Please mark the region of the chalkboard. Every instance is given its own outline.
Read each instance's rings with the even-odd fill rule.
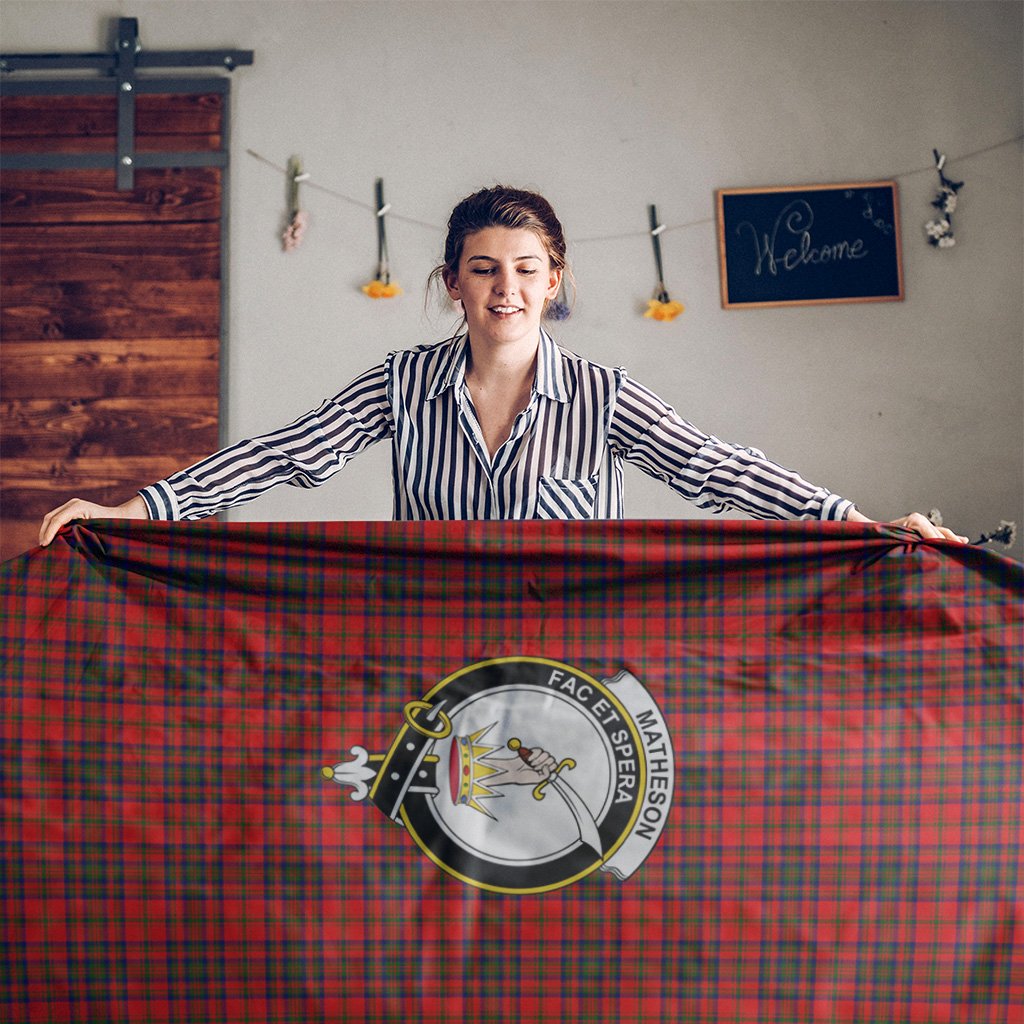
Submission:
[[[904,298],[897,185],[893,180],[830,185],[718,190],[717,201],[722,303],[725,308],[900,300]]]

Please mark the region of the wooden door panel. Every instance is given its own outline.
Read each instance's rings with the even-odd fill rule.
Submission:
[[[20,136],[4,142],[4,152],[9,153],[108,153],[115,145],[115,136],[98,135],[77,137],[73,141],[61,136],[36,137],[32,136]],[[137,141],[136,153],[173,153],[199,151],[215,149],[220,145],[220,135],[182,135],[162,134],[148,136]]]
[[[17,284],[88,281],[108,282],[112,279],[186,281],[196,279],[218,280],[220,273],[220,225],[216,220],[179,223],[120,223],[116,225],[79,223],[8,226],[0,236],[0,279],[5,287]]]
[[[3,225],[25,225],[109,222],[219,221],[221,205],[221,172],[218,168],[140,169],[135,176],[136,188],[130,191],[118,191],[112,172],[99,170],[41,170],[5,172],[0,190],[0,213]]]
[[[51,102],[41,105],[39,96],[3,96],[0,100],[5,145],[19,138],[30,138],[36,141],[31,151],[60,152],[75,152],[84,138],[115,139],[117,134],[117,97],[112,93],[107,95],[89,95],[49,97]],[[136,97],[136,149],[144,150],[149,138],[163,136],[214,138],[218,140],[213,146],[185,146],[186,149],[219,148],[224,96],[217,94],[140,94]]]
[[[2,402],[2,413],[5,422],[4,459],[74,460],[86,456],[130,456],[142,451],[158,451],[169,456],[186,457],[198,450],[213,450],[217,442],[217,396],[191,397],[185,403],[179,397],[132,396],[111,398],[21,399]]]
[[[72,339],[141,338],[153,336],[208,337],[218,331],[220,290],[218,281],[117,281],[111,282],[56,282],[52,284],[6,285],[0,307],[0,325],[4,338],[13,341]]]
[[[160,455],[139,456],[90,456],[61,460],[19,459],[4,459],[4,487],[0,495],[0,513],[4,521],[4,540],[6,544],[6,522],[8,518],[33,523],[37,532],[43,513],[69,497],[85,494],[101,504],[116,504],[137,489],[140,481],[153,481],[166,476],[181,468],[180,458]]]
[[[214,336],[205,338],[91,340],[87,345],[74,341],[44,345],[37,342],[9,342],[0,346],[0,378],[4,400],[50,397],[55,394],[76,395],[79,399],[141,395],[175,396],[179,398],[216,396],[219,391],[218,369],[219,339]]]
[[[34,546],[43,513],[75,495],[107,505],[123,501],[138,489],[215,450],[218,442],[219,346],[221,327],[221,231],[223,171],[218,167],[137,168],[133,190],[119,190],[113,170],[6,170],[0,182],[0,331],[2,459],[0,465],[0,559]],[[8,153],[111,153],[116,149],[116,96],[36,96],[3,96],[0,142]],[[183,152],[218,150],[223,141],[223,94],[137,95],[135,152]]]

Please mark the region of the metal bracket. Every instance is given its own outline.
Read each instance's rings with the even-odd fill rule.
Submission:
[[[117,186],[119,190],[130,190],[134,188],[135,153],[136,73],[136,56],[141,49],[137,19],[121,18],[118,23],[118,31],[116,77],[118,92],[116,161],[117,165]]]
[[[154,166],[153,154],[138,155],[135,150],[136,98],[139,91],[152,91],[153,79],[137,78],[138,69],[156,68],[216,66],[231,72],[237,67],[253,64],[253,51],[235,50],[211,51],[143,51],[140,39],[138,19],[121,17],[118,21],[116,50],[114,54],[0,54],[0,70],[5,84],[10,74],[17,71],[85,70],[90,69],[113,76],[114,81],[61,79],[60,93],[107,91],[113,87],[117,93],[117,135],[114,162],[118,190],[134,189],[135,171],[139,166]],[[30,154],[14,154],[2,161],[3,167],[38,166],[61,167],[110,165],[110,156],[101,157],[97,154],[43,154],[35,158]],[[191,154],[182,154],[179,163],[209,163],[209,158]],[[51,92],[51,82],[36,82],[37,88],[26,82],[27,92]],[[9,88],[0,88],[4,92],[23,93],[13,85]]]

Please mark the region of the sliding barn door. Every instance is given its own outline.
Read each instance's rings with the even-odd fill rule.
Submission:
[[[34,545],[42,514],[72,496],[118,504],[146,484],[214,450],[218,443],[218,409],[224,168],[214,166],[146,167],[161,163],[160,154],[187,153],[198,164],[204,151],[223,150],[225,92],[138,95],[135,113],[136,170],[131,190],[118,189],[114,169],[61,169],[59,154],[112,153],[117,139],[117,95],[4,95],[0,142],[5,154],[49,152],[58,169],[5,169],[0,180],[0,251],[2,339],[0,362],[0,557],[5,559]]]

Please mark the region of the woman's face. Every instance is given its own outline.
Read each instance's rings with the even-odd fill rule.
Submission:
[[[451,299],[463,305],[471,339],[476,343],[511,344],[524,340],[536,344],[545,303],[557,296],[562,272],[552,268],[547,251],[540,237],[532,230],[490,227],[468,235],[465,239],[457,275],[445,281]]]

